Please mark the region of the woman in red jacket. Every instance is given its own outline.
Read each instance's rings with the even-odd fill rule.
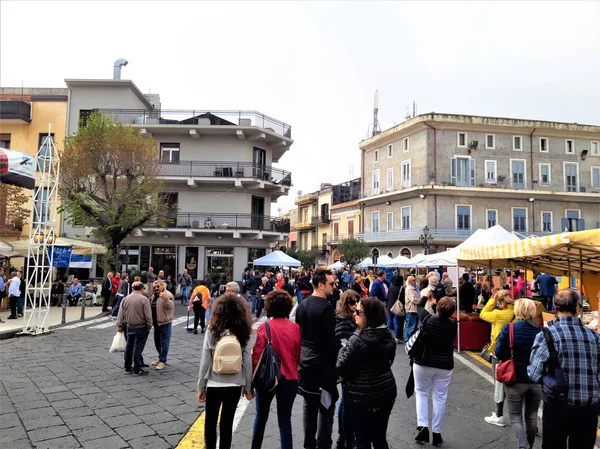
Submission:
[[[298,386],[298,367],[300,359],[301,345],[301,335],[299,326],[288,319],[293,304],[291,296],[287,292],[280,290],[274,290],[264,298],[267,317],[271,318],[269,322],[272,346],[280,360],[282,378],[277,387],[271,392],[262,392],[256,391],[256,413],[251,448],[256,449],[261,448],[265,429],[273,398],[277,396],[277,412],[281,444],[281,449],[289,449],[293,447],[291,419],[291,413]],[[256,342],[252,353],[253,373],[260,359],[263,350],[267,343],[265,325],[261,324],[258,328]]]

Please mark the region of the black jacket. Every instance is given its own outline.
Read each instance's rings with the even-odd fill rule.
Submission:
[[[310,296],[302,300],[296,311],[296,322],[300,327],[302,340],[301,345],[301,354],[299,366],[300,385],[303,390],[311,392],[318,392],[320,388],[324,388],[337,398],[335,364],[340,342],[335,337],[335,312],[328,300],[317,296]]]
[[[397,300],[400,299],[400,301],[404,306],[405,302],[405,297],[404,290],[402,287],[402,277],[398,275],[394,275],[392,278],[391,286],[389,287],[386,306],[388,311],[389,312]]]
[[[335,337],[341,345],[341,339],[349,339],[350,337],[355,331],[357,327],[352,317],[345,314],[337,314],[335,317]]]
[[[529,377],[527,373],[527,368],[530,362],[530,356],[534,340],[539,332],[541,332],[542,328],[527,321],[523,320],[518,320],[514,322],[514,342],[513,349],[514,355],[513,359],[516,367],[516,383],[534,383]],[[510,349],[509,324],[505,324],[502,329],[498,337],[495,352],[497,358],[502,361],[510,359]]]
[[[105,277],[103,281],[101,289],[101,293],[102,297],[106,298],[110,298],[112,291],[111,292],[112,288],[111,280],[107,277]]]
[[[476,294],[474,285],[467,281],[462,284],[459,288],[459,296],[460,308],[467,313],[471,313],[473,310],[473,305],[476,299]]]
[[[256,295],[257,293],[257,289],[262,283],[262,277],[260,276],[255,276],[249,278],[248,283],[248,291],[250,295]]]
[[[358,293],[360,298],[363,298],[363,291],[358,282],[354,282],[352,285],[351,289]],[[368,287],[367,290],[368,292]]]
[[[448,370],[452,370],[454,366],[453,352],[454,353],[453,341],[457,331],[457,325],[455,321],[449,318],[445,318],[437,314],[430,315],[425,309],[425,305],[427,301],[427,297],[423,297],[417,307],[419,317],[419,321],[423,323],[421,332],[425,332],[425,350],[419,354],[415,354],[413,361],[419,365]],[[423,321],[427,318],[427,321]]]
[[[396,354],[396,345],[388,328],[369,328],[351,336],[345,348],[340,349],[336,367],[338,375],[344,379],[345,389],[345,400],[366,407],[374,407],[394,402],[397,394],[396,382],[391,369]]]

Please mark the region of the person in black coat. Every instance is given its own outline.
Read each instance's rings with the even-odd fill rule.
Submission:
[[[476,302],[476,297],[477,299],[475,288],[471,282],[469,282],[469,277],[468,273],[463,273],[462,278],[463,282],[459,286],[459,299],[461,310],[463,310],[467,313],[472,313],[473,309],[473,306]]]
[[[390,312],[392,308],[398,299],[404,306],[405,302],[405,295],[403,283],[404,281],[401,275],[396,274],[392,278],[391,285],[388,290],[386,306],[388,313],[388,318],[387,325],[390,330],[394,330],[395,340],[396,344],[403,344],[403,333],[404,329],[405,315],[401,316],[397,316]]]
[[[396,382],[391,367],[395,358],[396,346],[392,336],[385,326],[386,322],[385,304],[375,298],[367,298],[361,300],[356,309],[356,320],[359,330],[350,337],[346,346],[340,350],[336,367],[338,376],[342,378],[345,385],[345,400],[350,413],[357,448],[388,448],[386,436],[389,419],[397,394]]]
[[[435,298],[423,296],[416,309],[422,324],[421,331],[425,336],[423,352],[414,354],[412,359],[415,385],[417,418],[418,423],[416,441],[420,443],[429,442],[428,395],[433,388],[433,417],[432,422],[433,438],[432,445],[437,446],[443,442],[441,434],[443,420],[445,413],[448,389],[452,375],[454,364],[453,352],[454,353],[453,341],[457,331],[457,324],[451,317],[456,309],[454,300],[447,297],[442,298],[437,304],[436,313],[431,315],[429,311],[436,302]]]
[[[360,298],[364,298],[368,297],[368,278],[364,278],[359,274],[355,274],[354,278],[355,280],[351,287],[353,291],[357,292]],[[367,284],[364,283],[366,282]]]

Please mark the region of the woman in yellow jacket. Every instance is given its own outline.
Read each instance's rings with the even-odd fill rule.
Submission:
[[[492,355],[492,362],[493,376],[495,380],[495,371],[498,360],[495,356],[495,348],[498,337],[504,325],[514,320],[514,300],[508,290],[499,290],[487,303],[482,310],[480,314],[481,319],[492,324],[490,345],[488,350]],[[505,426],[505,422],[503,414],[503,408],[505,395],[504,392],[504,386],[502,383],[495,381],[494,399],[496,406],[496,411],[490,416],[484,418],[487,423],[503,427]]]

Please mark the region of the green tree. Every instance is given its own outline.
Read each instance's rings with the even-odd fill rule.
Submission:
[[[30,209],[25,207],[31,198],[31,191],[25,189],[20,187],[9,185],[4,183],[0,183],[0,235],[16,234],[20,234],[30,214]]]
[[[351,238],[342,240],[338,246],[338,250],[342,256],[342,257],[348,264],[352,266],[358,263],[370,254],[369,247],[367,243],[361,240]]]
[[[314,267],[316,258],[320,253],[316,251],[310,250],[295,250],[288,249],[286,254],[291,257],[301,262],[303,267],[308,269]]]
[[[132,127],[115,122],[103,114],[94,113],[80,127],[77,133],[66,138],[64,148],[61,154],[60,185],[59,190],[62,200],[60,212],[68,215],[70,221],[80,225],[94,227],[93,237],[106,247],[105,268],[114,269],[118,256],[118,245],[134,231],[150,221],[157,227],[166,226],[169,208],[159,195],[163,185],[157,180],[159,165],[158,146],[154,140],[140,134]]]

